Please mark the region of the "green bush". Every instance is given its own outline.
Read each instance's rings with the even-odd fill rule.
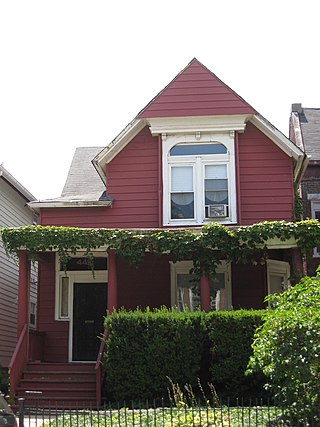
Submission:
[[[263,382],[262,375],[254,375],[249,377],[244,374],[252,352],[251,346],[256,328],[261,325],[262,310],[237,310],[235,311],[211,312],[206,314],[205,318],[206,330],[210,343],[210,364],[209,368],[210,380],[218,392],[229,397],[247,395],[251,396],[263,393]]]
[[[106,372],[105,383],[107,398],[114,400],[149,399],[167,395],[168,377],[175,383],[196,385],[200,372],[203,345],[205,336],[202,320],[203,316],[202,312],[194,313],[180,313],[163,309],[161,310],[143,312],[139,310],[131,312],[119,311],[106,318],[106,325],[109,329],[109,333],[104,356],[104,365]]]
[[[262,371],[268,379],[266,386],[270,389],[289,412],[290,417],[295,419],[295,423],[320,421],[320,313],[320,273],[315,277],[306,277],[298,284],[281,294],[268,297],[271,308],[266,311],[263,317],[264,323],[257,332],[253,346],[254,353],[250,361],[249,371]]]
[[[251,346],[255,329],[261,322],[261,311],[206,312],[180,313],[174,310],[163,309],[143,312],[139,310],[131,312],[122,311],[116,312],[106,318],[106,322],[109,332],[104,355],[105,379],[105,392],[108,399],[121,401],[125,400],[153,398],[167,396],[168,377],[173,383],[182,385],[188,384],[197,392],[199,378],[205,391],[208,383],[212,383],[220,395],[240,396],[247,392],[257,395],[263,391],[262,382],[258,380],[256,375],[249,378],[244,375],[252,351]]]

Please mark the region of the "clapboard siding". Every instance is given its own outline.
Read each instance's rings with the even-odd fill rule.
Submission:
[[[41,260],[39,263],[39,284],[40,282],[39,292],[38,329],[45,332],[44,359],[47,362],[68,362],[68,334],[69,322],[63,321],[55,321],[55,253],[47,253],[41,255]]]
[[[143,118],[162,117],[180,117],[214,115],[245,114],[254,114],[255,110],[211,72],[198,61],[195,59],[179,74],[140,112],[139,117]]]
[[[0,316],[0,366],[8,367],[17,339],[17,306],[18,284],[18,263],[13,259],[8,257],[5,252],[2,241],[0,241],[0,299],[1,303]],[[2,178],[0,178],[0,227],[15,227],[29,224],[33,222],[33,215],[29,208],[26,206],[27,200]],[[36,284],[31,285],[31,297],[36,300]],[[36,274],[33,268],[32,277],[32,283],[34,283],[34,274]]]
[[[265,220],[291,220],[292,218],[294,196],[293,191],[293,173],[291,159],[267,137],[253,125],[248,123],[244,134],[240,134],[238,139],[239,149],[240,204],[242,225],[246,225]]]
[[[110,208],[98,208],[42,209],[41,220],[42,225],[58,225],[88,227],[128,227],[137,228],[141,227],[150,228],[159,226],[159,198],[158,194],[159,188],[158,138],[151,136],[149,129],[145,127],[109,164],[107,170],[107,192],[114,200]]]

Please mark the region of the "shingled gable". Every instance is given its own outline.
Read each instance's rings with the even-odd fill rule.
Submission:
[[[305,157],[303,152],[284,135],[272,125],[236,93],[195,58],[170,82],[170,83],[143,108],[132,122],[107,146],[91,161],[104,182],[106,165],[146,126],[150,126],[151,134],[156,135],[168,130],[181,131],[182,127],[188,128],[190,122],[192,130],[196,123],[201,125],[198,131],[209,130],[233,130],[244,131],[246,122],[250,121],[267,136],[283,151],[295,161],[294,175],[295,179],[299,179],[300,173]],[[171,124],[179,120],[179,127]],[[162,125],[166,120],[166,126]]]

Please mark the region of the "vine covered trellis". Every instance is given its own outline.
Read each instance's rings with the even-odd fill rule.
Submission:
[[[320,223],[316,220],[305,220],[307,221],[291,222],[279,221],[258,223],[249,226],[229,227],[216,223],[207,224],[200,229],[166,229],[148,230],[64,227],[60,226],[25,226],[17,228],[1,228],[0,232],[6,252],[12,256],[17,256],[21,248],[27,250],[31,259],[35,260],[39,252],[50,251],[58,251],[62,264],[66,266],[69,257],[79,251],[84,251],[84,256],[92,259],[94,251],[102,248],[115,251],[119,255],[128,259],[130,263],[139,264],[147,251],[159,255],[169,253],[175,261],[192,259],[194,263],[194,271],[196,275],[200,275],[201,268],[210,274],[214,273],[221,259],[237,262],[248,262],[252,256],[258,254],[263,259],[266,255],[268,241],[275,239],[284,242],[293,239],[305,255],[316,246],[320,246]]]

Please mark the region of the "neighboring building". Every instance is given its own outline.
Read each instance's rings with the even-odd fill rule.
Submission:
[[[303,215],[304,219],[310,218],[320,220],[320,108],[303,108],[301,104],[293,104],[290,120],[290,133],[289,138],[300,148],[305,152],[308,157],[308,164],[301,180],[301,194],[303,206]],[[320,257],[320,248],[314,248],[313,257],[308,259],[307,264],[308,274],[314,274],[319,265]]]
[[[17,261],[7,256],[4,249],[0,238],[0,299],[1,303],[0,316],[0,367],[9,368],[9,363],[17,342],[17,307],[18,285],[18,265]],[[36,219],[35,214],[28,205],[29,202],[35,200],[35,197],[30,193],[0,164],[0,227],[17,227],[35,223]],[[31,317],[31,326],[35,328],[36,298],[36,281],[35,272],[33,271],[30,299],[30,313],[34,313]]]
[[[76,151],[62,195],[58,198],[30,203],[31,208],[40,213],[41,224],[62,226],[146,229],[196,228],[213,221],[230,226],[249,225],[266,220],[292,220],[294,201],[294,182],[298,183],[304,166],[305,154],[238,95],[198,61],[194,58],[136,117],[106,148],[80,148]],[[93,372],[94,362],[97,358],[99,343],[97,337],[103,330],[102,318],[107,308],[123,306],[127,308],[188,305],[191,310],[199,303],[190,283],[191,259],[173,263],[169,253],[157,257],[148,252],[138,268],[132,267],[127,261],[98,247],[95,256],[96,270],[94,279],[86,267],[81,252],[72,258],[65,274],[54,251],[42,253],[39,258],[38,338],[31,332],[29,353],[19,352],[25,357],[13,371],[12,390],[16,390],[21,372],[28,360],[27,371],[33,371],[34,383],[29,383],[26,376],[20,384],[19,393],[31,388],[43,391],[43,400],[48,400],[49,374],[44,376],[46,385],[36,379],[36,371],[50,370],[50,376],[54,379],[57,371],[66,370],[70,388],[63,393],[62,389],[51,391],[51,397],[72,401],[83,399],[99,401],[99,389],[82,392],[76,371],[80,369],[88,375]],[[263,308],[266,294],[280,290],[288,283],[295,247],[281,244],[269,247],[269,258],[265,264],[227,264],[223,259],[216,274],[211,280],[204,276],[200,291],[201,307],[207,309]],[[29,337],[22,312],[20,317],[21,343]],[[26,268],[26,254],[22,254],[20,261],[21,278]],[[21,293],[26,294],[27,285],[21,280]]]

